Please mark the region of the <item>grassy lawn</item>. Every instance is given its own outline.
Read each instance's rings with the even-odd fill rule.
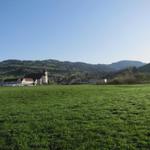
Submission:
[[[93,86],[84,85],[80,86],[52,86],[30,87],[6,87],[0,87],[0,150],[68,150],[100,150],[106,149],[115,150],[119,149],[124,150],[141,149],[145,150],[150,149],[150,85],[120,86]]]

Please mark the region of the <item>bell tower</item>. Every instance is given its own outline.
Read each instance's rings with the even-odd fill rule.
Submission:
[[[48,84],[48,71],[46,69],[44,73],[45,79],[44,83],[47,84]]]

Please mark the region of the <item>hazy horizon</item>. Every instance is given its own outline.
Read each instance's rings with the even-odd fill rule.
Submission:
[[[62,61],[83,62],[94,64],[108,64],[122,60],[134,60],[149,63],[150,47],[149,39],[150,39],[150,21],[149,17],[150,15],[150,0],[113,0],[115,1],[107,0],[78,0],[74,1],[70,0],[28,0],[24,1],[16,0],[6,0],[0,2],[0,16],[1,20],[0,35],[0,61],[9,59],[32,60],[37,60],[54,59]]]
[[[146,62],[137,60],[119,60],[109,63],[93,63],[81,61],[73,61],[65,60],[61,60],[50,58],[48,59],[8,59],[0,60],[0,62],[12,60],[26,61],[41,61],[50,60],[54,60],[63,62],[67,62],[78,63],[76,62],[91,64],[95,65],[98,64],[102,64],[107,65],[120,62],[125,61],[135,61],[147,64],[148,63],[150,62]]]

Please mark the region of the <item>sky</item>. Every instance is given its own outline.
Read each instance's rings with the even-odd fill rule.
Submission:
[[[150,0],[0,0],[0,61],[8,59],[38,60],[51,59],[63,60],[77,62],[75,61],[80,61],[95,64],[99,63],[106,64],[121,60],[137,60],[146,62],[150,62]]]

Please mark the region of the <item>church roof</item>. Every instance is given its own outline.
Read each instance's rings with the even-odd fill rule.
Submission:
[[[34,80],[42,78],[42,76],[46,75],[43,73],[33,73],[31,74],[25,75],[24,79],[25,78],[32,78]]]

